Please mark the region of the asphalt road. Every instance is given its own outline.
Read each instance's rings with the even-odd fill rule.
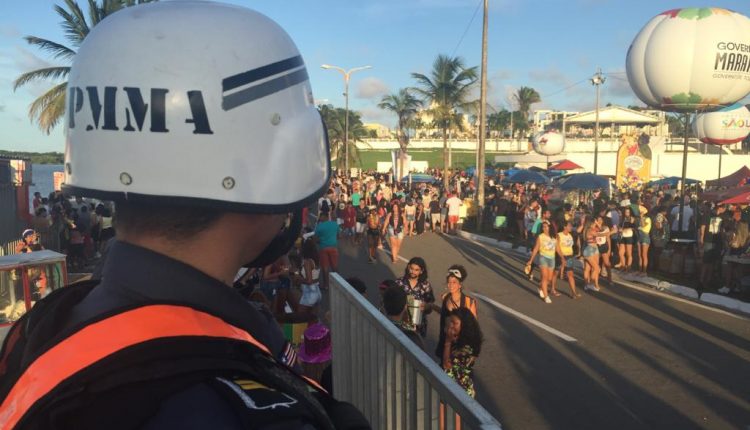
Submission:
[[[750,319],[661,293],[640,290],[617,285],[595,293],[580,292],[585,296],[578,300],[570,299],[567,283],[558,284],[558,290],[564,295],[545,305],[537,296],[537,287],[522,276],[520,257],[459,238],[426,233],[420,237],[405,239],[401,257],[421,256],[426,260],[431,281],[437,296],[445,291],[445,271],[452,264],[463,264],[467,269],[466,291],[479,297],[479,320],[486,340],[474,371],[478,401],[508,429],[750,429]],[[381,280],[403,275],[406,262],[391,263],[389,255],[379,250],[380,261],[373,265],[367,263],[365,248],[342,242],[340,270],[344,276],[356,276],[367,282],[369,300],[377,300],[377,286]],[[428,354],[433,355],[439,322],[435,313],[429,315]]]

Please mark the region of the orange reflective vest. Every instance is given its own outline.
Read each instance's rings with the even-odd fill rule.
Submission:
[[[246,331],[230,324],[213,315],[183,306],[157,304],[144,306],[113,315],[86,326],[44,352],[29,364],[10,389],[0,405],[0,429],[11,429],[18,425],[33,406],[62,383],[88,367],[128,347],[159,339],[186,337],[206,337],[245,342],[271,356],[269,349]],[[10,336],[17,336],[17,331],[11,331]]]

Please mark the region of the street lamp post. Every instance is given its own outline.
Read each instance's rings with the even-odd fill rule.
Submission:
[[[597,71],[591,79],[592,85],[596,86],[596,105],[595,122],[594,141],[595,145],[594,158],[594,174],[596,175],[598,172],[598,152],[599,130],[599,106],[600,86],[605,82],[606,78],[603,76],[600,68],[597,68]]]
[[[355,72],[371,68],[370,65],[352,68],[353,69],[346,70],[340,67],[326,64],[322,64],[320,68],[327,69],[331,69],[339,71],[344,77],[345,90],[344,94],[345,98],[345,134],[344,138],[345,154],[345,167],[346,175],[350,175],[349,165],[348,146],[349,111],[348,104],[349,106],[349,83],[351,74]]]

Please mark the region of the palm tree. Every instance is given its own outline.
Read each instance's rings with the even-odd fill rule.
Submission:
[[[503,109],[489,114],[487,118],[487,126],[491,133],[497,137],[502,135],[502,131],[507,129],[509,125],[510,121],[511,113],[507,109]]]
[[[410,122],[416,114],[418,109],[422,105],[421,101],[414,96],[408,89],[400,89],[398,93],[387,95],[382,97],[381,101],[378,105],[379,108],[390,111],[396,114],[398,118],[397,135],[402,156],[406,154],[409,141],[408,126]]]
[[[73,48],[64,45],[59,43],[35,36],[29,36],[23,37],[28,43],[51,55],[53,59],[61,60],[68,64],[72,62],[78,48],[91,29],[106,17],[123,8],[139,4],[152,2],[158,0],[88,0],[88,17],[83,11],[76,0],[64,0],[65,6],[55,5],[54,10],[63,20],[61,24],[66,38]],[[65,100],[67,81],[58,83],[42,95],[35,99],[29,107],[29,116],[32,121],[36,120],[38,127],[48,134],[58,123],[65,113]],[[51,80],[56,81],[66,78],[70,71],[70,66],[50,66],[21,74],[14,82],[13,91],[29,83],[40,80]]]
[[[477,80],[477,67],[465,68],[463,60],[459,57],[450,57],[443,55],[438,55],[434,62],[430,76],[418,73],[412,73],[412,77],[417,81],[417,86],[414,90],[423,98],[423,102],[429,106],[435,125],[442,130],[444,169],[443,175],[444,187],[448,190],[448,156],[447,145],[448,131],[456,126],[461,127],[461,115],[457,114],[457,110],[466,109],[471,102],[468,101],[472,87]]]
[[[517,110],[521,113],[523,122],[526,125],[528,125],[528,116],[532,104],[541,102],[541,98],[538,92],[534,88],[522,86],[518,89],[517,93],[513,95],[514,100],[518,103],[519,109]],[[523,125],[519,124],[521,129]]]
[[[328,139],[331,146],[331,152],[335,156],[337,169],[345,169],[346,152],[344,144],[346,110],[343,108],[336,108],[331,105],[320,105],[319,110],[327,130]],[[361,165],[361,161],[356,143],[362,141],[368,134],[361,120],[359,113],[349,110],[349,138],[347,139],[349,147],[349,157],[350,165]]]

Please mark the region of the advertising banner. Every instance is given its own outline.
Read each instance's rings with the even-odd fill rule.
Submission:
[[[651,151],[647,141],[641,142],[634,136],[627,135],[622,137],[622,143],[617,153],[616,184],[617,188],[622,189],[637,189],[650,180],[651,162]]]

